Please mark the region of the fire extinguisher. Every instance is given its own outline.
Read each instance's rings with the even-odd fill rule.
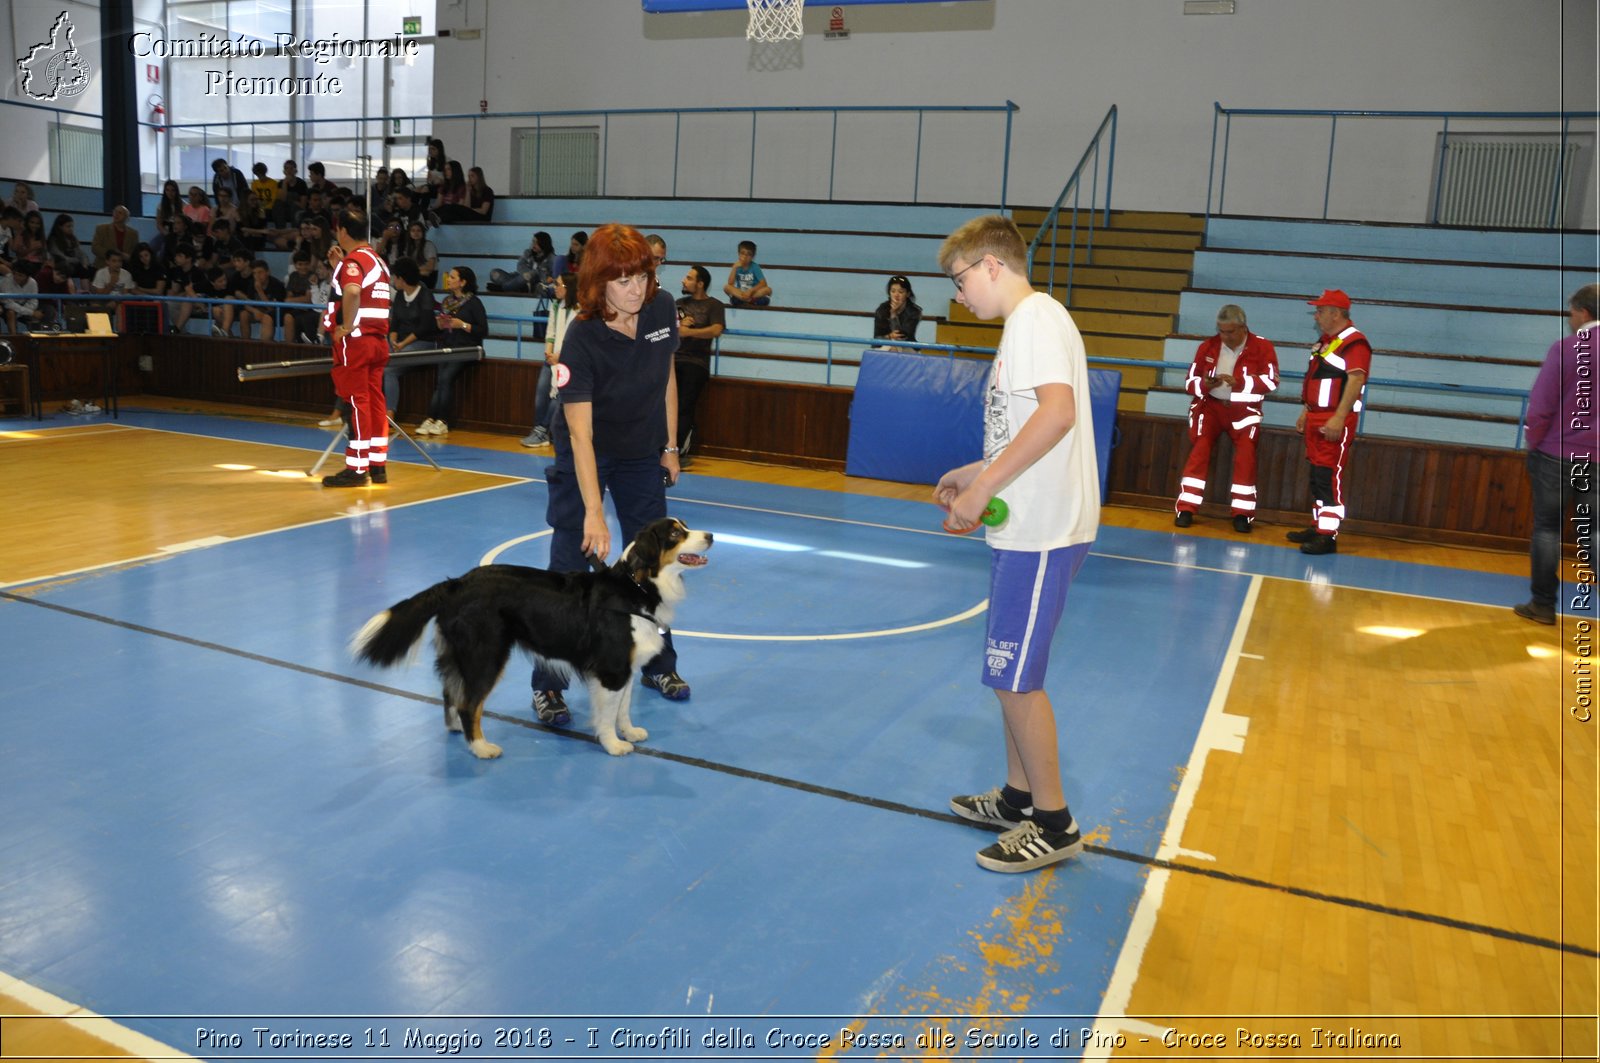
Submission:
[[[161,95],[153,94],[146,100],[150,110],[150,121],[156,133],[166,133],[165,114],[166,114]]]

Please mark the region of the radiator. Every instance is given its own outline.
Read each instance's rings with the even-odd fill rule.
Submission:
[[[1443,224],[1494,227],[1546,228],[1551,226],[1551,211],[1559,166],[1562,183],[1561,202],[1556,204],[1555,225],[1562,225],[1579,145],[1571,138],[1564,143],[1557,137],[1452,137],[1446,142],[1438,195],[1437,221]]]
[[[593,127],[534,130],[516,129],[518,166],[517,194],[553,197],[584,197],[597,195],[599,190],[598,160],[599,156],[599,132]]]
[[[102,133],[99,129],[52,125],[49,130],[48,146],[50,183],[100,188],[104,184],[103,173]]]

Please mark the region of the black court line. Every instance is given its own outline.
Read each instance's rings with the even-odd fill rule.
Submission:
[[[1155,869],[1200,876],[1228,883],[1472,933],[1587,958],[1600,959],[1600,951],[1589,947],[1481,923],[1310,889],[1088,843],[1083,847],[1091,853]],[[224,645],[0,590],[0,599],[29,605],[86,620],[434,706],[443,705],[437,698]],[[950,812],[932,810],[636,744],[633,754],[913,817],[965,827],[1000,831],[993,827],[968,821]],[[598,739],[584,732],[485,710],[483,716],[504,723],[598,745]]]

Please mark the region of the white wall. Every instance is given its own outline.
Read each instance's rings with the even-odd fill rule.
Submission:
[[[684,16],[643,14],[639,0],[439,0],[438,26],[485,30],[479,39],[438,41],[434,107],[440,113],[531,109],[892,104],[1020,104],[1013,137],[1010,203],[1049,203],[1110,103],[1119,105],[1116,206],[1203,211],[1214,100],[1233,107],[1454,110],[1554,110],[1596,108],[1596,11],[1592,0],[1239,0],[1233,16],[1184,16],[1181,0],[985,0],[976,3],[846,7],[850,40],[823,40],[828,5],[813,0],[798,53],[754,55],[742,12]],[[1422,220],[1433,132],[1416,124],[1342,125],[1335,167],[1334,207],[1397,220]],[[1229,209],[1298,211],[1308,195],[1319,210],[1327,152],[1326,121],[1310,120],[1295,128],[1243,127],[1237,119],[1229,173]],[[999,123],[929,117],[923,133],[922,200],[994,203],[999,195]],[[825,195],[831,130],[825,120],[787,118],[759,127],[757,181],[762,193],[785,196]],[[837,198],[874,198],[874,188],[909,189],[914,125],[846,119],[838,140],[849,149],[835,177]],[[679,153],[679,195],[743,195],[751,156],[748,124],[700,128]],[[614,196],[671,192],[672,132],[632,119],[612,126],[606,191]],[[476,160],[501,188],[508,178],[509,127],[484,124],[477,133]],[[471,133],[442,125],[452,155],[469,155]],[[647,153],[627,151],[628,141],[651,145]],[[1595,223],[1591,178],[1587,224]]]

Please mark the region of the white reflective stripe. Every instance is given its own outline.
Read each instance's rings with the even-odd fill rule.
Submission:
[[[1338,517],[1328,517],[1325,513],[1317,518],[1317,527],[1319,531],[1329,533],[1337,533],[1341,522]]]
[[[369,287],[377,281],[387,281],[387,275],[381,262],[376,262],[373,267],[363,278],[361,283],[363,287]]]
[[[1185,491],[1179,493],[1178,501],[1192,503],[1196,505],[1201,505],[1204,501],[1204,496]]]
[[[378,318],[387,319],[390,313],[389,308],[362,307],[358,309],[355,315],[357,319],[370,318]]]
[[[1333,381],[1330,379],[1323,379],[1320,383],[1319,388],[1317,406],[1327,407],[1331,401],[1331,394]]]
[[[1247,428],[1257,424],[1261,423],[1263,418],[1260,414],[1250,414],[1233,422],[1233,428],[1238,429]]]
[[[1248,404],[1252,404],[1260,402],[1265,397],[1261,394],[1249,390],[1237,389],[1232,392],[1229,401],[1235,403]]]
[[[1359,331],[1353,324],[1338,334],[1337,339],[1343,341]]]
[[[1232,508],[1239,511],[1255,511],[1257,507],[1257,503],[1255,499],[1236,498],[1232,500]]]
[[[1191,477],[1182,477],[1180,483],[1182,487],[1193,488],[1203,491],[1205,489],[1207,481],[1204,479],[1199,479]]]
[[[1344,358],[1335,354],[1329,353],[1323,356],[1325,362],[1330,365],[1342,371],[1346,370],[1347,364]]]
[[[390,300],[392,293],[390,286],[385,282],[381,281],[372,286],[370,294],[372,298],[377,299]]]
[[[1236,496],[1249,495],[1253,496],[1257,493],[1257,489],[1254,485],[1235,483],[1231,485],[1231,493]]]

